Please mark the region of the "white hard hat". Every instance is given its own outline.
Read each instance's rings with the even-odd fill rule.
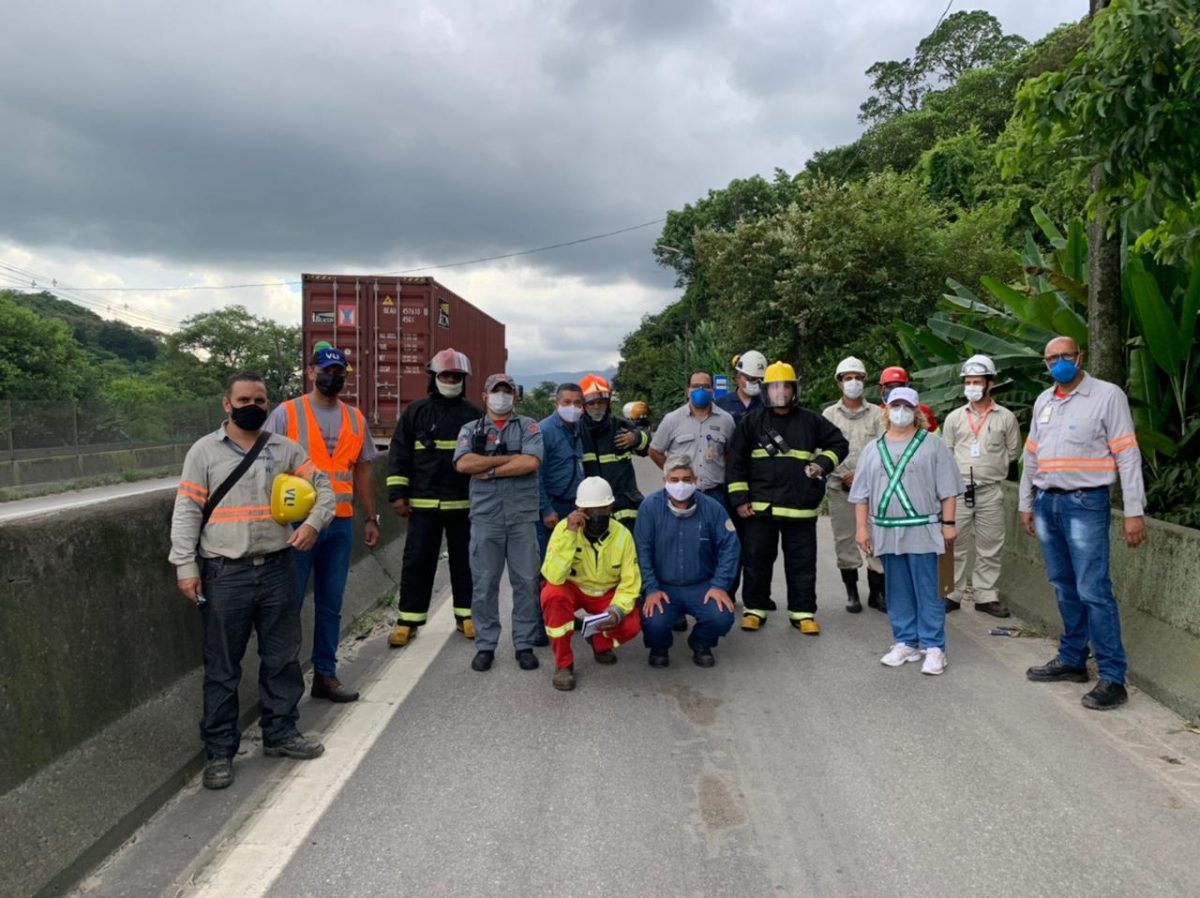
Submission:
[[[608,481],[601,477],[595,476],[583,479],[577,490],[575,503],[578,508],[598,508],[612,505],[615,501],[613,493]]]
[[[762,378],[765,374],[768,363],[766,357],[758,351],[751,350],[742,354],[739,358],[736,367],[737,371],[747,376],[752,377]]]
[[[996,376],[996,368],[991,358],[981,354],[976,354],[965,361],[961,367],[960,376],[964,378],[968,376]]]
[[[866,375],[866,369],[864,363],[856,357],[851,356],[845,358],[839,362],[836,369],[835,376],[840,379],[843,374],[850,373],[856,373],[861,374],[865,379]]]

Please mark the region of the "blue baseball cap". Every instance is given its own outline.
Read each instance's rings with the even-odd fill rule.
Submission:
[[[327,345],[316,350],[312,357],[312,364],[320,369],[336,366],[347,368],[348,366],[345,355],[339,350]]]

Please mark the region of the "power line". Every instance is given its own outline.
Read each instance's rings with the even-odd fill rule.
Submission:
[[[118,306],[88,297],[78,295],[72,290],[58,286],[57,280],[0,260],[0,276],[13,286],[47,292],[59,298],[96,311],[103,311],[127,324],[149,329],[160,330],[164,329],[171,330],[178,328],[178,323],[130,308],[127,303]]]
[[[665,222],[665,217],[607,232],[564,242],[508,253],[453,262],[430,265],[382,273],[389,275],[399,275],[438,270],[512,258],[544,252],[608,238],[648,227]],[[288,287],[301,285],[302,281],[274,281],[221,285],[182,285],[166,287],[65,287],[75,293],[90,292],[148,292],[215,291],[271,287]]]
[[[932,31],[931,30],[931,35],[933,34],[944,20],[950,9],[953,4],[954,0],[949,0],[947,6],[939,18]]]

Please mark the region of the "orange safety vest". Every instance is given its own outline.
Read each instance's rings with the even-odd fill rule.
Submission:
[[[312,409],[310,398],[306,395],[284,403],[287,422],[287,436],[304,447],[314,465],[329,476],[336,501],[336,517],[352,517],[354,492],[353,469],[362,451],[366,432],[365,419],[359,410],[341,402],[342,420],[335,450],[331,458]],[[303,408],[303,414],[299,413],[298,406]]]

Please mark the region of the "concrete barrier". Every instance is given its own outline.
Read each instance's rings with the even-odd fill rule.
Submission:
[[[74,480],[105,475],[119,474],[123,472],[172,467],[179,470],[189,445],[179,444],[159,445],[123,448],[100,452],[78,452],[67,454],[45,454],[31,458],[18,458],[0,461],[0,489]]]
[[[176,593],[174,571],[166,562],[173,493],[155,493],[104,506],[92,506],[0,526],[0,821],[0,895],[57,894],[131,834],[202,762],[197,727],[201,693],[200,625],[196,611]],[[398,581],[405,523],[389,514],[383,516],[383,545],[368,554],[358,533],[343,615],[343,626],[390,595]],[[252,644],[244,664],[241,693],[244,723],[257,718],[257,655]],[[307,660],[311,645],[312,615],[308,604],[301,657]],[[382,457],[377,468],[381,510],[384,478]]]
[[[1200,715],[1200,532],[1148,518],[1148,540],[1138,549],[1128,549],[1123,542],[1123,517],[1115,512],[1110,535],[1112,550],[1110,570],[1121,615],[1124,641],[1129,660],[1129,681],[1190,720]],[[1000,587],[1003,598],[1019,615],[1057,635],[1063,629],[1054,593],[1047,580],[1038,542],[1022,531],[1017,506],[1017,488],[1006,483],[1007,537]]]

